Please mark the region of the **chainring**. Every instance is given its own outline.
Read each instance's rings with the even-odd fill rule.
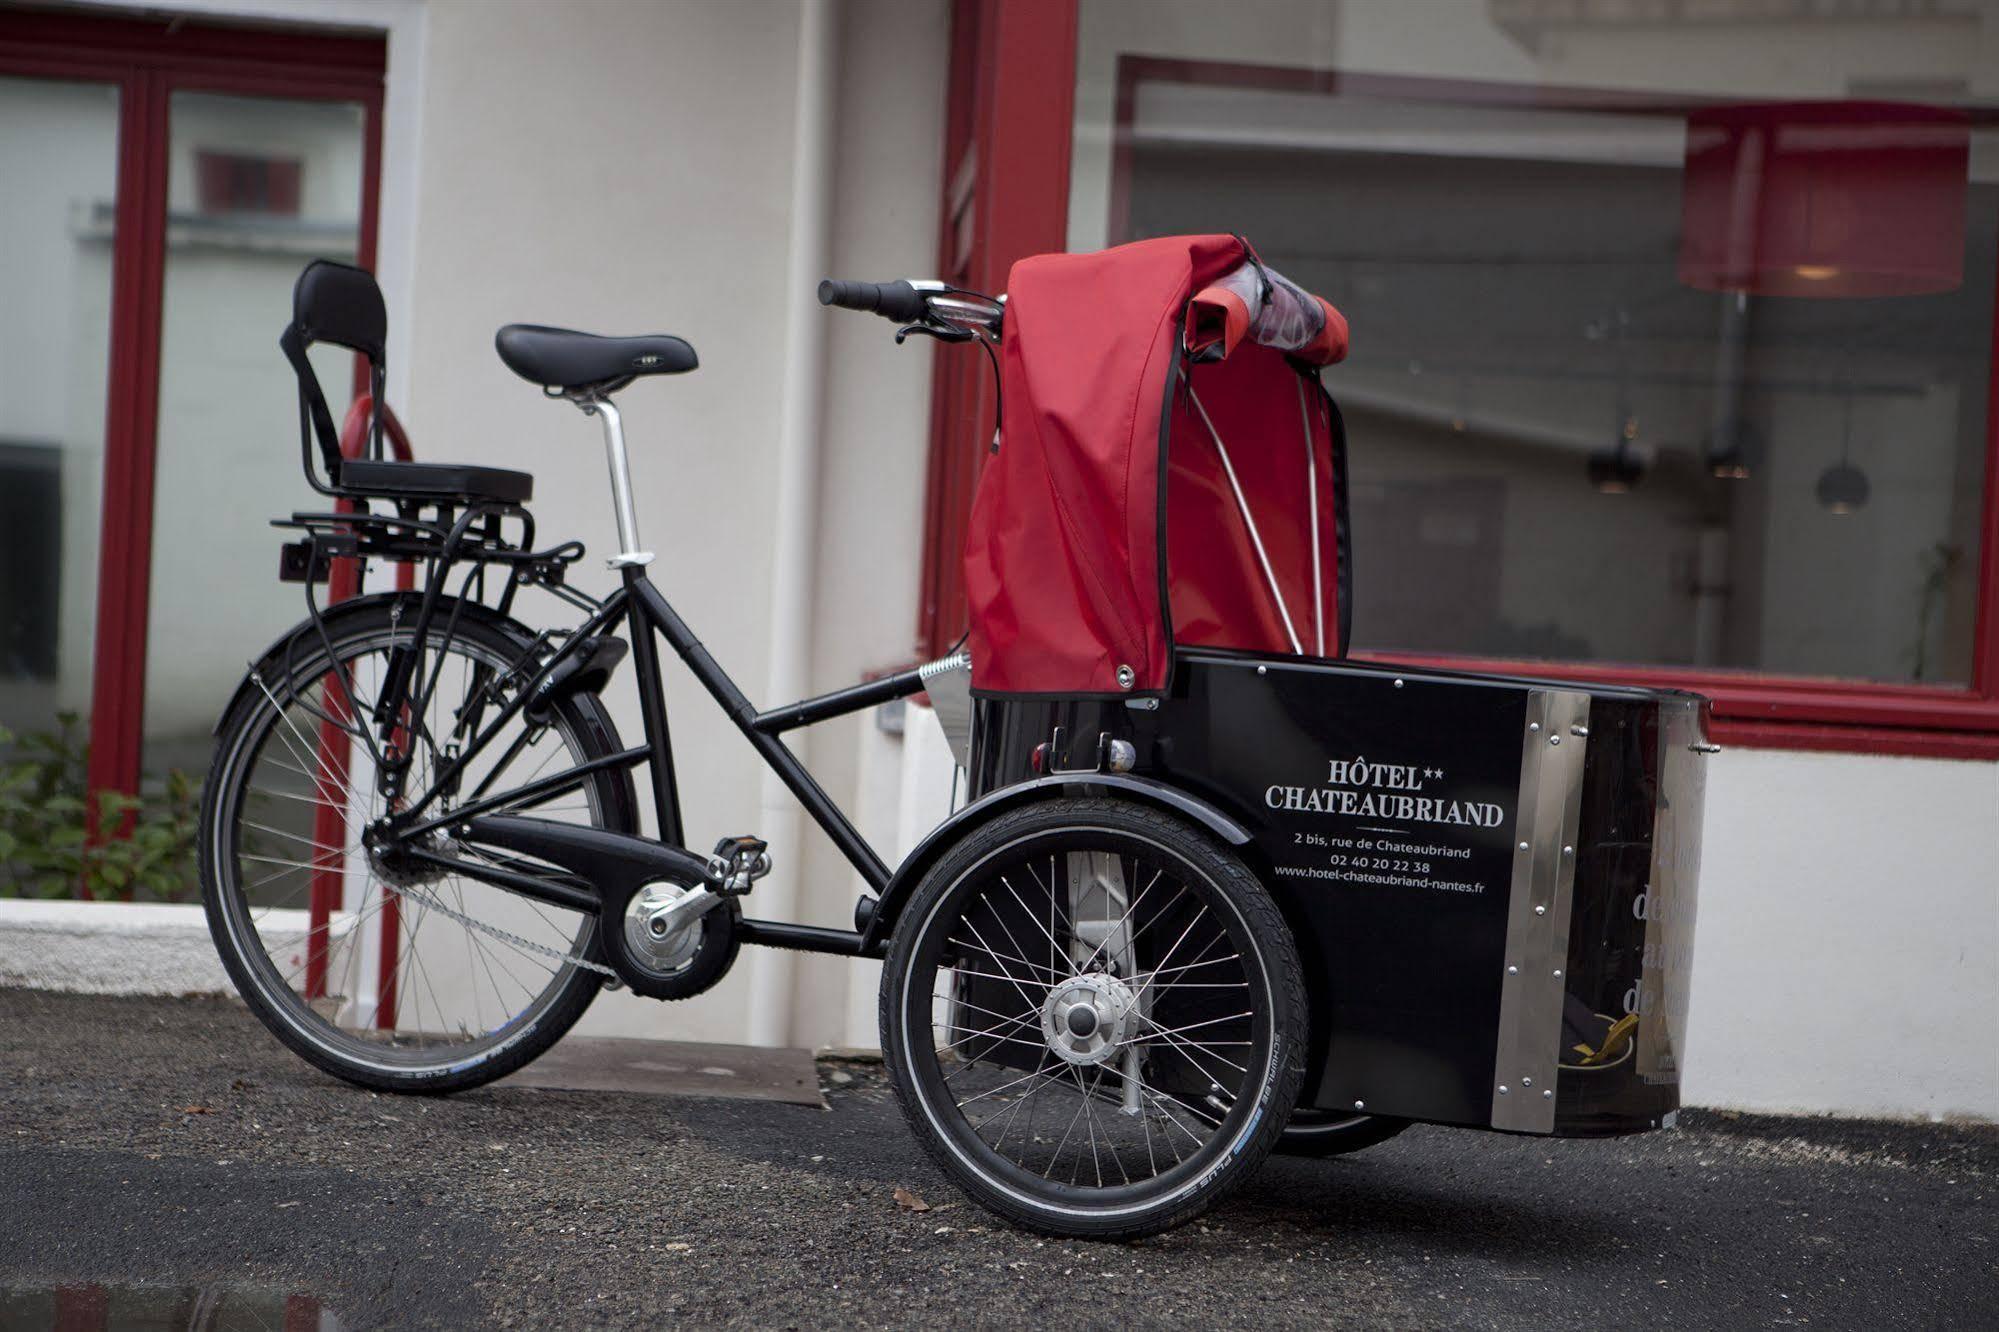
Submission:
[[[734,896],[709,910],[696,924],[701,939],[684,962],[664,971],[633,947],[626,933],[627,909],[640,887],[625,891],[607,894],[599,913],[596,942],[620,979],[636,994],[660,1000],[688,999],[713,987],[727,974],[739,950],[740,899]]]

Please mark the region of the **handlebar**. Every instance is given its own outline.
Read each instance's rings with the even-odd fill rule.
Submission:
[[[923,319],[929,314],[925,296],[906,280],[884,283],[827,279],[819,284],[818,293],[820,304],[881,315],[886,318],[906,323]]]
[[[940,282],[901,280],[883,283],[826,279],[819,284],[818,295],[821,304],[877,315],[901,324],[919,326],[912,331],[924,331],[956,342],[980,332],[996,336],[1003,317],[1003,301],[952,288]]]

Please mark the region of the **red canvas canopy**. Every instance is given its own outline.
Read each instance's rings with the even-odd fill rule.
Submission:
[[[1176,642],[1330,656],[1341,652],[1338,548],[1340,424],[1315,370],[1346,355],[1347,326],[1337,310],[1263,266],[1240,237],[1208,234],[1141,241],[1094,254],[1029,257],[1011,269],[1002,350],[1003,436],[979,483],[964,551],[974,690],[985,693],[1132,695],[1164,691]]]

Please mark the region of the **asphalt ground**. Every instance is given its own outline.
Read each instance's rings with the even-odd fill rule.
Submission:
[[[265,1288],[314,1295],[346,1326],[1021,1326],[1680,1327],[1999,1328],[1999,1128],[1687,1114],[1679,1130],[1614,1141],[1549,1141],[1422,1127],[1344,1161],[1274,1160],[1225,1207],[1171,1235],[1125,1246],[1047,1240],[1006,1227],[963,1200],[913,1144],[877,1065],[821,1063],[830,1110],[754,1101],[496,1088],[439,1100],[375,1096],[324,1077],[283,1050],[235,1003],[217,1000],[133,1000],[0,990],[0,1325],[6,1295],[68,1283]],[[930,1207],[920,1213],[896,1202],[898,1186]]]

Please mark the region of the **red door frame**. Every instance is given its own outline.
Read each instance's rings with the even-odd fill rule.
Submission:
[[[957,0],[941,247],[944,270],[967,273],[966,286],[1002,290],[1007,266],[1025,254],[1065,249],[1079,0]],[[1634,665],[1497,660],[1464,656],[1400,657],[1418,664],[1509,671],[1580,681],[1619,682],[1694,689],[1715,699],[1717,739],[1752,746],[1985,759],[1999,758],[1999,311],[1995,311],[1995,363],[1988,387],[1987,450],[1972,676],[1969,687],[1902,685]],[[1137,84],[1144,79],[1255,84],[1295,91],[1362,90],[1375,94],[1682,114],[1690,101],[1594,90],[1379,76],[1138,56],[1119,57],[1110,223],[1124,218],[1131,120]],[[992,427],[990,401],[982,396],[974,418],[950,378],[964,371],[940,357],[933,412],[920,641],[929,652],[944,648],[964,626],[965,604],[957,566],[977,465]],[[994,196],[975,200],[967,247],[955,225],[967,192]],[[978,191],[981,178],[1003,180],[1004,192]]]
[[[1074,103],[1078,0],[954,0],[943,175],[946,196],[940,209],[939,271],[948,281],[990,294],[1004,290],[1009,267],[1020,257],[1063,249],[1067,228],[1069,149]],[[929,656],[942,654],[964,629],[966,602],[958,560],[973,491],[995,427],[996,390],[986,359],[963,348],[940,347],[935,362],[918,637],[919,651]]]
[[[165,250],[170,97],[178,90],[354,102],[364,107],[364,148],[358,253],[361,265],[372,268],[377,246],[385,38],[236,29],[200,21],[0,11],[0,75],[106,83],[119,90],[119,133],[98,598],[96,610],[88,782],[91,790],[137,791],[142,750]]]

